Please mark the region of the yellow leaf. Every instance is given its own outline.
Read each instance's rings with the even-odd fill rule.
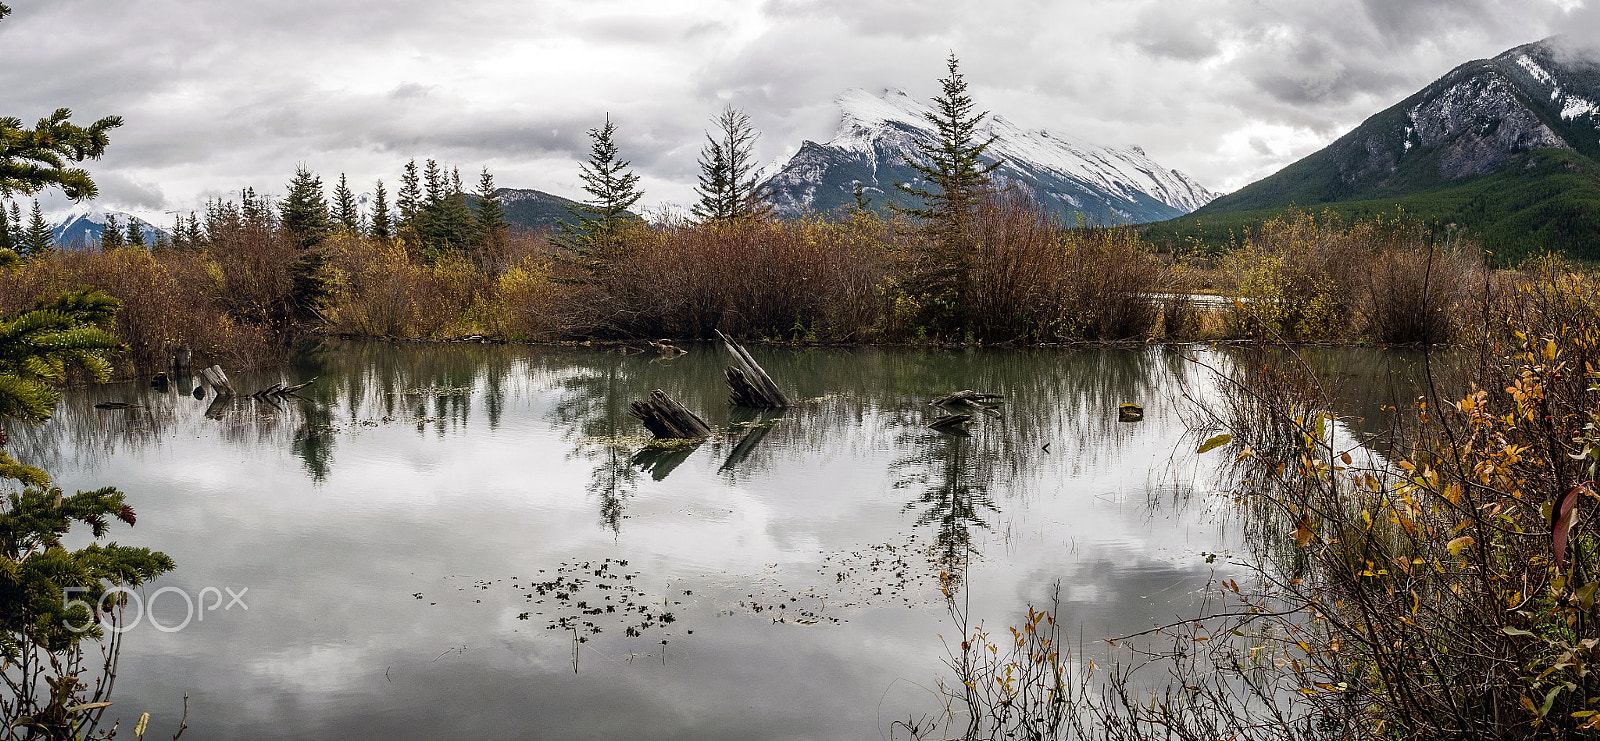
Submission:
[[[1204,441],[1198,448],[1197,453],[1205,453],[1211,450],[1226,444],[1231,441],[1231,435],[1227,434],[1221,434]]]
[[[1447,549],[1452,556],[1459,556],[1462,551],[1469,546],[1473,545],[1476,541],[1470,536],[1463,536],[1454,539],[1447,544]]]

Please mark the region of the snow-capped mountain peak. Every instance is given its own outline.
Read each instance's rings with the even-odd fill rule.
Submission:
[[[1161,220],[1192,211],[1216,196],[1181,173],[1158,165],[1136,146],[1120,149],[1101,147],[1063,133],[1025,129],[999,114],[986,117],[977,131],[979,139],[994,138],[985,154],[1003,161],[995,176],[1009,184],[1031,188],[1039,202],[1065,210],[1087,212],[1092,218],[1122,222]],[[811,210],[827,210],[851,201],[856,181],[870,192],[893,194],[893,182],[910,182],[918,176],[907,160],[923,162],[920,145],[936,140],[936,127],[929,118],[933,108],[891,87],[877,94],[856,87],[834,98],[841,114],[837,132],[825,145],[807,141],[767,181],[777,211],[792,215]]]

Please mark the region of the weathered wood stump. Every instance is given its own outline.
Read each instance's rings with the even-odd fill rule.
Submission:
[[[215,392],[220,397],[233,397],[236,392],[220,365],[214,365],[208,368],[201,369],[200,373],[202,378]]]
[[[788,407],[790,402],[765,371],[758,365],[744,348],[733,341],[718,329],[714,331],[739,366],[725,368],[725,375],[731,391],[732,403],[736,406],[757,409],[779,409]]]
[[[998,417],[1002,416],[997,408],[1004,395],[974,392],[971,388],[934,398],[931,403],[935,406],[971,409]]]
[[[192,355],[191,349],[186,345],[182,345],[177,348],[172,359],[172,365],[175,373],[186,373],[191,369]]]
[[[652,390],[649,400],[631,402],[631,414],[642,422],[656,439],[692,439],[709,437],[713,432],[708,424],[698,416],[667,396],[662,390]]]
[[[1119,421],[1124,422],[1134,422],[1141,421],[1144,415],[1144,411],[1141,406],[1134,404],[1121,404],[1119,407]]]

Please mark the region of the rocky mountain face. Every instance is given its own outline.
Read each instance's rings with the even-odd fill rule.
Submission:
[[[148,244],[153,244],[158,235],[164,235],[166,231],[135,215],[118,211],[106,211],[79,204],[63,212],[53,214],[46,219],[52,225],[52,235],[56,245],[69,249],[80,249],[97,245],[102,237],[109,216],[115,216],[120,229],[126,230],[129,223],[137,222]]]
[[[495,191],[504,205],[508,222],[533,229],[554,229],[558,223],[571,219],[567,206],[576,205],[575,201],[541,191],[532,189],[499,188]]]
[[[990,116],[980,125],[979,137],[996,137],[985,153],[1003,163],[993,174],[1001,182],[1030,190],[1038,201],[1063,213],[1079,213],[1102,223],[1135,223],[1168,219],[1193,211],[1216,197],[1183,173],[1160,166],[1137,147],[1107,148],[1054,132],[1023,129],[1001,116]],[[933,109],[898,90],[885,90],[880,96],[855,88],[836,98],[841,113],[838,131],[827,143],[807,141],[763,183],[777,214],[787,216],[830,211],[853,202],[856,182],[877,207],[889,202],[907,204],[908,197],[893,186],[897,182],[919,184],[919,174],[906,161],[926,162],[918,147],[936,140],[935,128],[924,115]]]
[[[1513,161],[1527,164],[1526,153],[1550,149],[1571,150],[1591,159],[1600,157],[1600,65],[1595,54],[1557,37],[1514,48],[1491,59],[1464,63],[1400,103],[1377,114],[1329,146],[1256,183],[1212,202],[1197,215],[1333,202],[1412,193],[1494,173]]]

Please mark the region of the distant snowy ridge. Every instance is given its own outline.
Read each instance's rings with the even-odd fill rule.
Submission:
[[[104,233],[105,226],[110,216],[114,216],[120,229],[126,231],[128,224],[137,220],[148,244],[153,244],[158,235],[166,235],[167,231],[151,223],[150,219],[158,217],[154,214],[146,214],[142,217],[122,211],[107,211],[96,207],[92,204],[78,204],[62,210],[54,211],[46,215],[46,221],[52,226],[52,238],[58,246],[66,248],[90,247],[99,242]]]
[[[1098,146],[1069,135],[1022,128],[1000,115],[986,117],[978,133],[981,138],[996,137],[985,154],[1004,163],[994,173],[1000,181],[1032,190],[1037,200],[1099,219],[1135,222],[1167,219],[1192,211],[1217,197],[1183,173],[1159,165],[1138,147],[1114,148]],[[915,182],[918,173],[906,164],[907,157],[922,164],[921,144],[936,141],[936,130],[925,115],[933,110],[899,90],[887,89],[880,95],[853,88],[836,97],[841,117],[837,133],[825,144],[806,141],[766,182],[777,212],[788,215],[833,208],[852,201],[855,182],[881,197],[895,197],[894,182]]]

